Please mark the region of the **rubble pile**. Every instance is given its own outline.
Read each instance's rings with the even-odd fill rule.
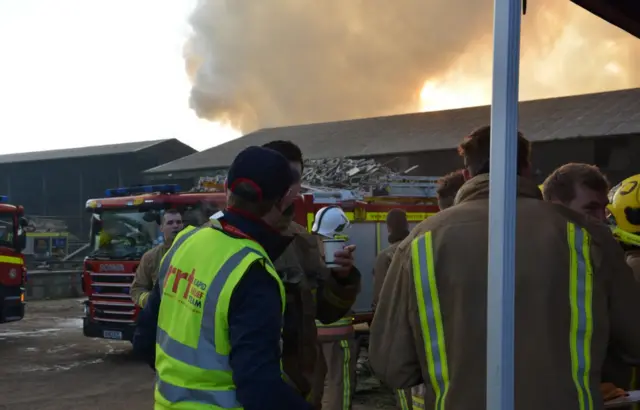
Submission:
[[[382,181],[392,176],[399,174],[390,168],[371,159],[362,159],[334,158],[330,159],[309,160],[305,161],[305,169],[303,173],[303,182],[307,185],[314,187],[321,187],[352,190],[359,191],[367,191],[376,186]]]
[[[370,195],[374,193],[385,195],[384,191],[386,184],[392,181],[401,182],[402,175],[416,168],[416,166],[402,172],[398,172],[391,168],[372,159],[330,158],[332,159],[320,159],[306,160],[302,177],[303,185],[306,190],[315,191],[323,191],[344,190],[351,191],[357,195]],[[227,169],[214,172],[208,176],[201,177],[191,192],[223,192]]]

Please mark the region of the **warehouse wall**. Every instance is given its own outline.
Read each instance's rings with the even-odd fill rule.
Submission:
[[[88,223],[88,216],[84,210],[85,201],[91,197],[102,197],[106,188],[138,182],[140,168],[131,154],[110,156],[11,164],[0,164],[0,173],[3,177],[0,181],[0,192],[8,194],[11,202],[23,205],[27,215],[49,217],[65,220],[69,227],[69,231],[83,240],[87,237]]]
[[[28,216],[41,216],[65,220],[69,227],[69,231],[83,241],[87,239],[89,217],[84,208],[86,201],[91,198],[103,197],[106,189],[145,183],[140,172],[145,170],[194,152],[192,148],[180,143],[175,144],[162,144],[137,152],[125,154],[34,162],[27,162],[11,164],[0,164],[0,194],[8,194],[12,203],[23,205]]]

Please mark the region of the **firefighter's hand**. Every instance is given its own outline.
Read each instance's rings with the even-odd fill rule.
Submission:
[[[354,245],[349,245],[342,249],[344,250],[336,251],[334,254],[334,263],[335,263],[341,266],[338,268],[333,268],[332,271],[337,277],[342,278],[346,278],[350,273],[352,269],[354,264],[354,260],[353,253],[357,247]]]

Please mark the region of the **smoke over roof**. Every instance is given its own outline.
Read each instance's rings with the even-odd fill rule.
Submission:
[[[186,66],[193,83],[190,104],[201,118],[227,121],[247,133],[259,128],[377,116],[488,103],[490,95],[492,44],[492,2],[488,0],[365,0],[200,0],[191,18],[193,35],[185,47]],[[541,0],[530,3],[523,23],[521,99],[532,99],[633,87],[640,85],[640,41],[568,2]]]

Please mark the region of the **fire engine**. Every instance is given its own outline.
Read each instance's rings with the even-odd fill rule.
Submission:
[[[224,209],[226,196],[221,192],[222,186],[201,184],[196,192],[181,192],[176,185],[157,185],[107,190],[107,197],[102,199],[89,199],[85,206],[92,215],[91,234],[91,254],[85,259],[83,277],[83,288],[87,298],[84,304],[84,336],[123,340],[132,340],[139,308],[132,302],[129,293],[136,269],[143,254],[161,240],[159,232],[159,211],[172,208],[181,211],[186,224],[201,225],[213,212],[213,208]],[[339,205],[353,224],[348,233],[349,243],[356,244],[355,263],[362,274],[362,290],[354,307],[356,323],[369,321],[372,315],[371,304],[373,290],[372,273],[377,253],[388,245],[386,223],[387,211],[396,208],[404,209],[412,226],[438,211],[435,201],[433,178],[426,181],[396,181],[383,187],[370,196],[355,195],[348,190],[320,190],[308,188],[295,205],[295,220],[310,230],[316,211],[327,205]],[[210,208],[203,211],[204,203]]]
[[[91,213],[90,244],[90,254],[85,258],[82,279],[82,287],[87,298],[84,303],[83,331],[85,336],[121,340],[132,340],[139,308],[132,300],[129,293],[137,267],[143,254],[162,241],[160,230],[160,212],[167,209],[176,209],[182,213],[185,223],[197,226],[203,224],[214,210],[224,206],[226,196],[222,193],[182,193],[177,185],[148,185],[128,188],[107,189],[106,198],[90,199],[86,202],[86,209]]]
[[[20,320],[24,317],[25,307],[25,291],[27,274],[22,251],[25,246],[26,236],[23,228],[26,224],[23,207],[9,204],[7,196],[0,196],[0,323],[16,321]]]

